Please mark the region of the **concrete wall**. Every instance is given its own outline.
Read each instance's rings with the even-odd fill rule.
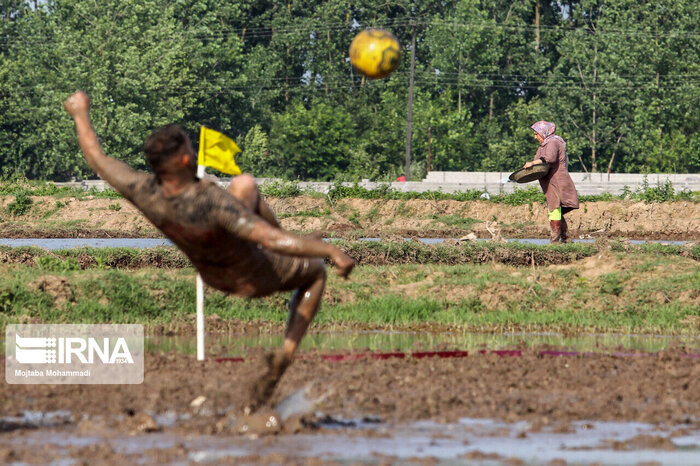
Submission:
[[[700,190],[700,174],[621,174],[587,173],[573,172],[571,176],[579,193],[586,195],[599,194],[607,192],[616,195],[621,194],[626,187],[634,191],[642,188],[645,178],[649,186],[653,187],[670,181],[676,191],[686,190],[695,191]],[[524,184],[508,183],[509,172],[432,172],[425,178],[424,183],[444,186],[443,191],[451,192],[447,190],[483,189],[493,194],[512,192],[516,187],[521,188],[540,185],[536,182]]]
[[[510,193],[516,189],[524,189],[530,186],[539,187],[538,182],[523,184],[508,182],[508,172],[436,172],[430,172],[424,181],[408,182],[391,182],[392,189],[401,192],[410,192],[440,191],[448,193],[470,190],[484,190],[492,194]],[[588,195],[607,193],[620,195],[627,186],[632,192],[642,188],[645,177],[649,186],[653,187],[670,181],[676,191],[687,190],[700,192],[700,174],[694,174],[602,174],[570,173],[579,194]],[[60,186],[65,185],[83,188],[87,190],[93,188],[100,191],[107,187],[106,183],[100,180],[87,180],[77,182],[55,183]],[[298,182],[300,189],[326,193],[334,183],[322,182]],[[385,184],[364,180],[358,184],[367,189],[374,189]],[[261,178],[257,180],[259,184],[274,182],[279,180]],[[222,186],[228,186],[229,179],[217,179]],[[343,184],[351,186],[352,182]]]

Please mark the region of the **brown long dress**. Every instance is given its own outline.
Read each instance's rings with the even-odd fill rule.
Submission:
[[[538,149],[533,160],[541,159],[548,163],[550,167],[548,174],[539,180],[541,186],[545,195],[547,207],[550,211],[557,209],[561,206],[563,211],[568,211],[579,208],[579,202],[575,186],[571,177],[568,171],[568,158],[565,148],[566,144],[563,139],[557,136],[551,136],[544,141]]]

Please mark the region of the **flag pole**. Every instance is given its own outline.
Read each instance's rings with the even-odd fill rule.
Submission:
[[[196,276],[196,327],[197,349],[197,360],[201,361],[205,359],[204,334],[205,329],[204,310],[204,284],[199,271]],[[204,177],[205,173],[205,165],[198,165],[197,170],[197,177],[200,179]]]

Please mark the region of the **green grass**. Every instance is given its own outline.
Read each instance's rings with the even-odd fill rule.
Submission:
[[[581,266],[527,268],[488,264],[438,265],[414,264],[358,267],[347,282],[330,273],[327,293],[335,303],[324,303],[314,324],[332,327],[347,324],[377,325],[388,328],[428,323],[452,326],[472,331],[536,331],[626,333],[695,335],[700,321],[700,272],[694,259],[669,255],[652,257],[642,254],[619,253],[609,258],[612,270],[598,275]],[[194,270],[190,268],[122,270],[106,268],[76,269],[77,261],[71,256],[59,261],[44,255],[40,266],[14,265],[0,268],[0,325],[22,322],[79,323],[140,323],[151,326],[191,323],[195,299]],[[206,295],[206,312],[227,319],[270,322],[282,325],[287,317],[286,304],[288,293],[261,299],[240,299],[209,289]]]
[[[463,217],[456,215],[447,215],[443,216],[437,216],[434,221],[450,226],[463,229],[471,229],[476,223],[480,223],[480,220],[468,217]]]
[[[313,217],[318,218],[327,216],[331,214],[330,209],[322,209],[324,210],[316,209],[318,210],[306,211],[300,211],[292,213],[283,213],[276,215],[280,219],[298,217]]]
[[[51,209],[46,211],[42,216],[40,219],[45,220],[52,216],[68,205],[68,203],[66,203],[59,201],[55,201],[54,205]]]
[[[32,180],[20,179],[18,180],[6,181],[0,182],[0,196],[6,196],[8,195],[17,196],[23,193],[33,196],[50,196],[58,198],[65,198],[70,197],[79,199],[83,199],[90,196],[97,198],[117,199],[122,198],[121,194],[111,189],[100,191],[93,189],[88,190],[65,186],[60,187],[51,182],[38,181]]]
[[[32,205],[32,200],[30,197],[30,191],[24,189],[18,190],[15,194],[15,199],[7,205],[7,211],[12,215],[17,216],[21,216],[28,212]]]
[[[455,265],[468,263],[481,264],[500,263],[523,267],[539,266],[551,264],[565,264],[591,256],[600,252],[594,243],[572,243],[557,245],[535,245],[519,243],[467,242],[459,245],[445,244],[430,245],[411,241],[379,241],[375,242],[340,240],[331,241],[364,265],[405,264],[410,267],[425,264]],[[102,268],[134,269],[148,267],[157,267],[166,269],[190,267],[190,261],[176,247],[163,247],[139,249],[131,248],[78,248],[50,251],[35,247],[14,247],[0,246],[0,256],[5,263],[21,263],[38,266],[50,271]],[[648,258],[649,262],[634,266],[654,269],[661,258],[679,256],[700,261],[700,244],[691,247],[651,244],[624,246],[620,243],[611,243],[611,250],[622,255],[637,255]]]

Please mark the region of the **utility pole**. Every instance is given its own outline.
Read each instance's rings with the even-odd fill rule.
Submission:
[[[540,0],[536,0],[535,11],[535,42],[536,42],[535,46],[535,50],[539,52],[540,44]]]
[[[405,175],[406,181],[410,181],[411,146],[412,136],[413,105],[414,87],[415,58],[416,38],[416,27],[415,22],[411,21],[412,30],[411,53],[410,73],[409,90],[407,112],[406,146],[405,161]]]
[[[431,169],[431,127],[429,126],[427,130],[427,168],[426,173],[430,173]]]

